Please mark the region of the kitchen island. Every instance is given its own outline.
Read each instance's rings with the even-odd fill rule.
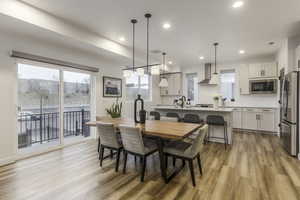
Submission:
[[[223,116],[225,121],[227,122],[227,126],[228,142],[230,144],[232,144],[232,126],[233,112],[233,108],[221,108],[223,107],[217,108],[213,108],[193,107],[184,107],[184,108],[172,106],[154,106],[153,109],[157,111],[163,116],[164,116],[169,112],[173,112],[178,113],[181,118],[183,118],[184,114],[191,113],[198,114],[202,120],[203,119],[205,121],[207,116],[210,115],[218,115]],[[212,126],[210,129],[210,136],[215,137],[223,137],[223,132],[224,128],[220,126]],[[211,142],[215,142],[224,143],[224,140],[220,139],[212,138],[210,140]]]

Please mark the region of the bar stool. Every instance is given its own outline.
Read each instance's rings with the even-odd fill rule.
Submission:
[[[149,115],[154,117],[154,120],[160,120],[160,113],[156,111],[152,111],[149,113],[151,114]]]
[[[179,119],[178,120],[179,123],[181,120],[180,115],[179,117],[178,113],[175,113],[169,112],[167,114],[166,112],[166,117],[175,118]]]
[[[206,122],[209,126],[208,136],[207,140],[209,140],[211,138],[219,139],[223,139],[224,140],[225,150],[228,143],[227,127],[227,123],[224,119],[223,116],[215,115],[208,115],[206,121]],[[224,136],[223,138],[221,137],[211,137],[210,135],[211,129],[210,127],[212,126],[223,126],[224,128]]]

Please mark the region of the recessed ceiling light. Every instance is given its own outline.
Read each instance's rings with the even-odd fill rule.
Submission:
[[[124,37],[120,37],[119,40],[119,41],[124,42],[125,40],[125,38]]]
[[[204,60],[204,56],[200,56],[200,58],[199,56],[200,60]]]
[[[174,63],[172,61],[168,61],[168,64],[172,65]]]
[[[237,1],[233,3],[232,7],[234,8],[238,8],[243,6],[244,4],[244,2],[242,1]]]
[[[272,45],[276,44],[274,43],[276,42],[270,42],[267,44]]]
[[[164,29],[168,29],[171,28],[171,24],[169,23],[164,23],[163,26]]]
[[[241,50],[240,49],[239,54],[245,54],[245,50]]]

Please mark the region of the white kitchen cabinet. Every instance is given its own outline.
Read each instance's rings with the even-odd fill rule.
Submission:
[[[238,129],[242,129],[242,109],[238,108],[234,108],[233,111],[233,118],[232,127]]]
[[[275,132],[275,111],[272,109],[262,109],[262,111],[259,115],[259,130],[273,132]]]
[[[271,63],[266,63],[250,64],[249,67],[248,72],[249,70],[249,78],[253,79],[258,78],[268,78],[277,77],[277,63],[273,63],[275,62]]]
[[[275,128],[275,124],[276,112],[274,109],[270,109],[258,108],[259,109],[253,108],[244,108],[242,112],[242,129],[255,130],[259,131],[276,132]]]
[[[168,87],[164,88],[161,88],[160,91],[161,96],[177,96],[182,95],[182,74],[180,73],[170,73],[172,74],[165,75],[164,78],[166,78],[168,82]]]
[[[262,65],[263,64],[250,64],[249,67],[249,71],[248,69],[249,73],[249,78],[257,78],[261,77]]]
[[[244,110],[243,108],[242,119],[242,128],[244,129],[253,130],[257,130],[258,128],[258,124],[257,117],[258,113],[256,109],[245,108]]]
[[[277,63],[264,63],[263,66],[262,65],[265,74],[263,74],[265,78],[266,77],[276,77],[278,76],[277,71]]]
[[[240,94],[241,94],[245,95],[250,94],[249,89],[249,78],[248,65],[241,65],[239,69],[239,82]]]

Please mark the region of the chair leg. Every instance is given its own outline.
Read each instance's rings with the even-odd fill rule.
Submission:
[[[100,153],[100,136],[98,139],[98,149],[97,147],[98,151],[97,149],[98,153]]]
[[[198,154],[197,157],[198,165],[201,176],[202,174],[202,167],[201,163],[200,154]]]
[[[119,165],[120,155],[121,151],[120,147],[117,151],[116,165],[115,171],[118,172]]]
[[[110,158],[113,159],[113,150],[110,150]]]
[[[173,157],[173,166],[177,165],[176,164],[176,157]]]
[[[137,159],[135,155],[134,154],[134,159],[136,165],[136,163]]]
[[[225,125],[224,126],[224,141],[225,149],[226,151],[226,147],[227,143],[226,145],[227,141],[226,137],[227,133],[226,135],[226,129],[227,129]]]
[[[128,154],[124,149],[124,157],[123,170],[123,174],[127,173],[126,172],[127,158]]]
[[[195,179],[194,171],[193,164],[193,160],[191,159],[187,162],[189,162],[189,166],[192,179],[193,186],[195,187],[196,186]]]
[[[165,162],[165,167],[167,170],[168,166],[168,155],[166,155],[164,156]]]
[[[100,146],[100,152],[99,156],[100,162],[100,167],[102,167],[103,158],[104,154],[104,148],[101,144]]]
[[[145,173],[146,167],[146,156],[143,156],[141,157],[142,161],[142,167],[141,178],[141,182],[145,181],[144,180]]]
[[[186,160],[182,159],[182,167],[186,166],[185,165],[185,161]]]

